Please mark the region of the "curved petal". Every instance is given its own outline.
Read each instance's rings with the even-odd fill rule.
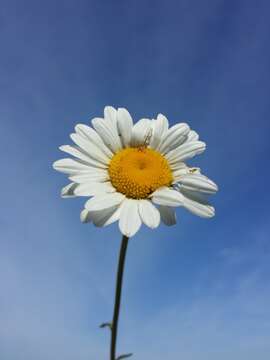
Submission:
[[[181,167],[180,165],[177,170],[172,169],[173,175],[173,183],[179,182],[181,180],[182,176],[187,174],[189,173],[189,169],[188,166],[187,166],[183,163],[181,163]]]
[[[74,143],[77,145],[84,151],[94,160],[101,162],[103,164],[108,165],[110,159],[103,151],[102,152],[98,146],[88,140],[87,140],[80,135],[76,133],[74,133],[70,135],[70,136]]]
[[[99,194],[90,199],[86,202],[85,207],[88,211],[97,211],[102,210],[118,205],[125,199],[124,195],[117,192],[113,193]]]
[[[83,209],[80,214],[80,219],[82,223],[87,223],[91,222],[91,220],[89,216],[89,211],[87,209]]]
[[[206,146],[207,145],[203,142],[199,141],[194,141],[196,142],[191,142],[185,143],[177,148],[176,148],[165,155],[166,158],[170,164],[176,164],[174,163],[182,162],[196,155],[200,154],[205,150]]]
[[[157,208],[148,200],[139,200],[139,212],[142,222],[149,227],[153,229],[154,228],[158,227],[158,226],[160,223],[160,214]]]
[[[121,141],[117,132],[116,125],[111,122],[101,118],[94,118],[92,121],[92,125],[103,141],[112,151],[114,153],[121,149],[122,148]]]
[[[134,199],[125,199],[122,206],[121,211],[119,223],[119,227],[122,234],[128,237],[132,237],[139,229],[142,223],[139,213],[138,207],[139,201]]]
[[[116,129],[117,123],[117,111],[114,107],[110,106],[105,106],[104,111],[104,116],[105,120],[110,121]]]
[[[193,130],[192,130],[188,133],[187,137],[186,142],[198,141],[199,140],[199,136],[197,132]]]
[[[209,196],[209,194],[199,192],[195,191],[188,190],[184,188],[181,186],[179,189],[179,190],[185,197],[197,202],[198,202],[205,205],[210,205],[208,200]]]
[[[86,183],[78,184],[74,191],[75,195],[80,196],[93,196],[98,194],[111,193],[115,192],[116,191],[113,187],[110,182],[105,182],[101,183],[95,182],[97,183],[91,182],[93,183]]]
[[[177,191],[173,189],[171,189],[167,187],[162,187],[157,190],[151,195],[152,199],[153,202],[160,205],[170,206],[175,207],[184,205],[183,204],[183,195],[181,194]]]
[[[96,163],[96,161],[90,158],[90,156],[84,153],[80,148],[76,146],[67,145],[63,145],[59,147],[60,150],[76,158],[85,162],[90,165],[91,167],[93,163]]]
[[[200,174],[197,174],[193,173],[195,174],[190,174],[182,175],[180,178],[180,184],[181,182],[183,188],[190,190],[207,193],[212,194],[218,191],[218,188],[216,184],[205,176]]]
[[[165,154],[179,146],[183,144],[187,138],[187,136],[190,130],[188,124],[184,123],[180,123],[173,126],[168,130],[161,143],[159,147],[159,151],[163,154]]]
[[[73,175],[87,172],[90,168],[91,169],[88,165],[84,164],[77,160],[68,158],[64,158],[56,161],[53,163],[53,168],[58,171],[67,174],[69,174]]]
[[[184,202],[183,206],[187,209],[192,213],[200,217],[206,218],[210,218],[214,216],[215,214],[215,210],[213,206],[203,204],[199,202],[193,200],[189,198],[184,196]]]
[[[81,184],[91,182],[89,183],[96,182],[104,182],[109,180],[109,176],[107,171],[102,169],[97,169],[95,170],[89,169],[89,171],[86,171],[82,173],[73,175],[69,177],[70,180],[76,183],[77,183]]]
[[[170,167],[173,172],[180,170],[188,169],[188,167],[184,162],[180,162],[180,161],[173,164],[170,164]]]
[[[147,119],[141,119],[134,125],[132,129],[131,140],[131,146],[138,147],[147,144],[150,139],[152,128],[152,124],[151,120]]]
[[[132,118],[129,113],[125,108],[119,108],[118,111],[117,118],[118,132],[121,139],[124,147],[128,147],[130,145],[133,122]]]
[[[88,154],[84,153],[84,151],[78,147],[76,146],[67,145],[63,145],[59,147],[60,150],[71,155],[71,156],[75,157],[80,160],[84,163],[89,166],[90,170],[92,168],[96,169],[99,168],[107,168],[107,166],[101,162],[96,160],[96,159],[91,158]]]
[[[109,225],[118,220],[119,220],[120,216],[120,210],[121,206],[117,205],[103,210],[95,211],[90,211],[88,216],[89,218],[96,226],[101,227]]]
[[[74,193],[75,188],[76,190],[77,184],[73,182],[69,184],[62,188],[61,193],[61,197],[64,198],[69,198],[76,197],[76,195]]]
[[[167,118],[163,115],[162,114],[158,114],[157,119],[152,121],[152,134],[150,142],[150,147],[154,149],[157,149],[163,137],[167,133],[169,125],[168,122]]]
[[[88,140],[92,143],[93,143],[106,155],[110,158],[114,155],[113,154],[111,151],[105,144],[95,130],[91,128],[91,127],[84,124],[77,124],[75,127],[75,129],[76,133]]]
[[[176,224],[176,213],[174,209],[174,208],[168,206],[164,206],[160,205],[159,208],[161,219],[164,224],[168,226],[171,226]]]

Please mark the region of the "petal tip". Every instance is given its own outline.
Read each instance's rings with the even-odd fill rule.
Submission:
[[[82,223],[86,223],[90,221],[88,216],[89,214],[88,210],[87,209],[83,209],[80,214],[80,220]]]

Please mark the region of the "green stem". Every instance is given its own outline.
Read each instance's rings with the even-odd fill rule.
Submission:
[[[125,262],[126,254],[128,243],[129,238],[123,235],[122,241],[119,258],[117,274],[116,288],[115,297],[114,311],[112,324],[111,335],[111,343],[110,356],[110,360],[116,360],[116,347],[117,337],[118,323],[121,301],[121,295],[122,289],[123,275]]]

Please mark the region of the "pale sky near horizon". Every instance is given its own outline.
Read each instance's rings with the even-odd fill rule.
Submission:
[[[220,191],[212,200],[216,208],[216,217],[209,220],[199,218],[181,209],[177,210],[178,224],[170,228],[162,226],[153,232],[145,227],[130,241],[127,258],[118,346],[119,353],[134,352],[133,360],[229,360],[268,360],[270,351],[270,263],[269,168],[270,93],[269,2],[245,0],[121,1],[2,1],[0,19],[0,106],[2,159],[0,227],[0,360],[108,360],[109,333],[98,328],[99,324],[111,319],[120,235],[117,225],[102,229],[80,223],[79,214],[85,200],[81,198],[66,200],[59,198],[60,189],[68,182],[66,177],[52,170],[52,163],[63,156],[57,147],[70,142],[69,135],[76,123],[88,123],[91,118],[102,115],[104,106],[127,107],[135,120],[164,113],[171,122],[187,121],[207,144],[206,152],[192,161],[219,185]]]

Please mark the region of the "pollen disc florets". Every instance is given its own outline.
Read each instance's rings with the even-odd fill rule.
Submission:
[[[128,198],[141,199],[146,198],[155,190],[163,186],[169,186],[172,182],[173,178],[171,170],[167,161],[160,153],[152,149],[142,147],[140,148],[126,148],[116,153],[111,160],[109,167],[109,173],[111,182],[118,192],[125,194]]]

